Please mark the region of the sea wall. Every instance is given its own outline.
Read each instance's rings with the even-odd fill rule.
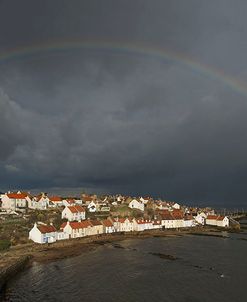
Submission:
[[[5,267],[0,270],[0,290],[1,292],[3,288],[7,281],[17,274],[18,273],[23,270],[28,263],[31,257],[31,256],[27,255],[29,256],[22,256],[13,261],[12,263]]]

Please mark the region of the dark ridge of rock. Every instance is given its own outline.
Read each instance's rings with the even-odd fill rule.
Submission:
[[[178,257],[172,255],[160,253],[156,253],[150,252],[148,253],[155,256],[157,256],[162,259],[165,259],[173,261],[178,259]]]
[[[114,248],[125,249],[124,247],[119,244],[112,244],[112,245]]]

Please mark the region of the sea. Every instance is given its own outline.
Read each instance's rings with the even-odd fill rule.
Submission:
[[[69,302],[73,301],[134,302],[164,301],[171,302],[223,302],[247,302],[247,230],[243,232],[238,234],[223,232],[223,237],[215,237],[190,235],[186,236],[139,239],[128,239],[118,242],[105,244],[91,251],[78,256],[44,264],[36,263],[30,268],[19,274],[7,284],[5,291],[2,295],[2,301],[64,301]],[[247,220],[243,220],[242,225],[247,228]]]

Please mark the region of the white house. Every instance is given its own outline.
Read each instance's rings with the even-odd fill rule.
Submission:
[[[172,206],[172,208],[180,210],[178,209],[180,209],[180,205],[178,203],[174,203]]]
[[[201,225],[205,225],[206,217],[207,217],[205,213],[203,212],[199,213],[198,212],[196,217],[195,215],[195,220],[197,223]]]
[[[41,194],[37,196],[32,198],[29,204],[29,208],[34,209],[42,210],[46,210],[48,208],[49,204],[49,198],[43,193],[41,193]]]
[[[133,230],[136,231],[144,231],[146,229],[146,225],[145,220],[141,219],[133,219]]]
[[[128,207],[133,209],[137,209],[143,211],[144,211],[144,204],[142,202],[135,199],[134,199],[129,203]]]
[[[217,217],[219,216],[215,215],[208,215],[206,219],[206,224],[208,225],[217,226]]]
[[[29,194],[27,193],[18,191],[17,193],[9,193],[11,192],[2,195],[2,208],[6,210],[11,210],[15,211],[22,210],[26,209],[31,202],[31,199]]]
[[[166,228],[164,229],[176,228],[176,222],[172,215],[171,215],[169,211],[165,210],[161,216],[161,223],[162,227]]]
[[[229,218],[225,216],[215,215],[208,215],[206,219],[206,224],[209,225],[223,227],[229,227]]]
[[[155,208],[161,210],[169,210],[170,207],[168,203],[164,201],[157,201],[155,204]]]
[[[87,208],[89,212],[93,213],[97,211],[97,207],[96,203],[92,200],[88,205]]]
[[[143,219],[133,219],[133,230],[136,231],[141,231],[153,229],[162,227],[161,226],[161,223],[156,221],[154,222],[150,220],[141,218]],[[155,227],[154,225],[155,222]]]
[[[85,194],[82,198],[84,204],[85,203],[87,205],[88,205],[95,199],[93,197],[86,195]]]
[[[121,203],[123,199],[124,198],[120,195],[118,196],[117,197],[117,203]],[[113,204],[113,203],[112,202],[112,204]]]
[[[76,204],[78,205],[82,205],[83,204],[83,200],[81,199],[74,199]]]
[[[193,227],[195,226],[195,222],[193,216],[189,214],[185,215],[183,223],[183,227],[188,228]]]
[[[148,197],[143,197],[145,198],[141,197],[140,196],[140,201],[145,205],[149,202],[150,198]]]
[[[96,220],[90,220],[90,224],[91,224],[93,228],[92,229],[93,234],[91,235],[96,235],[103,234],[104,230],[103,225],[100,221],[95,219]]]
[[[29,239],[37,243],[43,244],[46,243],[52,243],[56,241],[57,237],[57,232],[54,226],[52,225],[39,224],[35,223],[33,228],[30,230],[29,235]]]
[[[151,223],[153,224],[153,229],[161,229],[162,227],[161,221],[159,220],[155,220]]]
[[[63,204],[65,207],[68,206],[72,206],[76,205],[76,203],[75,199],[71,198],[67,199],[65,199],[63,200]]]
[[[103,232],[106,233],[111,233],[115,232],[115,229],[113,224],[112,221],[111,221],[108,219],[101,221],[103,226]]]
[[[57,237],[56,237],[58,241],[60,240],[64,240],[69,239],[69,234],[68,234],[61,230],[60,230],[58,231],[57,232]]]
[[[133,231],[133,220],[130,218],[120,218],[116,217],[118,218],[110,218],[113,223],[114,227],[117,233],[118,232],[128,232]]]
[[[57,196],[53,196],[49,197],[49,207],[59,207],[63,206],[63,201],[61,197]]]
[[[87,220],[83,220],[85,221],[78,222],[74,221],[72,222],[68,221],[62,224],[60,228],[63,232],[69,236],[69,238],[77,238],[82,237],[89,236],[93,234],[92,230],[92,226],[90,222]]]
[[[179,210],[178,209],[174,209],[171,213],[172,217],[174,218],[175,228],[183,228],[184,226],[184,217],[183,213]]]
[[[217,226],[222,227],[229,227],[229,218],[225,216],[218,216],[217,221]]]
[[[63,209],[62,214],[62,219],[68,219],[70,221],[80,221],[85,219],[85,210],[82,206],[78,205],[73,205],[75,206],[67,206]]]

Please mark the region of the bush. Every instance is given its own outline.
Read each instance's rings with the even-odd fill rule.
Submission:
[[[7,249],[11,246],[11,242],[10,241],[6,239],[2,239],[1,241],[0,239],[0,251],[6,250]]]

